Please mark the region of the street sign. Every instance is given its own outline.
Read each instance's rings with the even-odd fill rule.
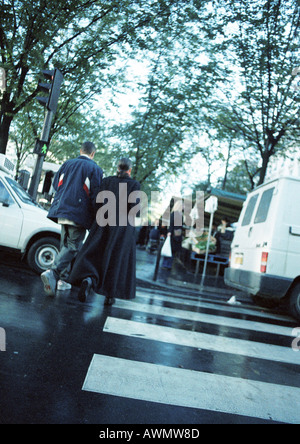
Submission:
[[[218,207],[218,198],[215,196],[211,196],[205,203],[205,212],[210,213],[215,213]]]
[[[49,146],[49,140],[48,142],[37,139],[36,142],[33,153],[36,154],[43,155],[41,156],[46,156]]]

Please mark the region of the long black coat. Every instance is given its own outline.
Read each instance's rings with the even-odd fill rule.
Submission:
[[[74,264],[69,280],[73,285],[80,285],[83,279],[87,277],[91,277],[93,281],[93,286],[95,291],[106,296],[124,299],[131,299],[135,298],[136,286],[136,246],[135,227],[127,223],[127,226],[120,226],[119,219],[119,201],[125,210],[126,219],[129,211],[139,202],[128,204],[128,197],[131,192],[140,190],[140,184],[129,177],[124,178],[112,177],[108,177],[103,180],[101,187],[99,191],[109,191],[113,193],[116,198],[116,226],[106,225],[104,228],[98,225],[99,220],[94,222],[89,235],[78,255]],[[120,196],[119,187],[120,184],[127,184],[127,192]],[[107,202],[108,201],[104,201],[103,211]],[[104,216],[108,218],[108,212]],[[122,216],[124,220],[124,210]]]
[[[176,221],[181,220],[181,224],[178,226],[175,225],[175,212],[171,212],[170,222],[169,233],[171,233],[171,242],[172,254],[175,255],[176,253],[181,251],[181,247],[183,239],[183,218],[182,213],[181,213],[177,211],[176,217]],[[181,231],[181,234],[177,235],[176,234],[177,231]]]

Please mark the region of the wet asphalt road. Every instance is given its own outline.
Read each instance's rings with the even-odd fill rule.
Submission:
[[[78,301],[76,291],[59,293],[54,297],[45,296],[40,278],[25,265],[9,255],[0,253],[0,326],[6,334],[4,351],[0,351],[0,424],[184,424],[297,422],[300,409],[297,395],[300,387],[299,354],[294,353],[295,362],[284,362],[285,356],[276,358],[269,346],[275,346],[274,352],[290,352],[292,338],[288,334],[297,326],[296,322],[284,314],[259,309],[244,302],[237,306],[229,307],[226,303],[229,295],[220,293],[201,296],[178,289],[156,289],[147,283],[138,285],[137,299],[128,306],[124,300],[112,307],[103,307],[103,296],[93,295],[84,305]],[[135,377],[119,368],[125,361],[130,369],[134,363],[143,363],[141,372],[150,372],[147,381],[155,380],[155,373],[170,369],[170,387],[164,384],[165,397],[159,398],[160,385],[151,393],[143,384],[142,375],[137,371]],[[289,413],[282,413],[280,403],[272,412],[255,405],[254,398],[266,397],[271,389],[278,390],[278,399],[273,399],[274,404],[289,396],[291,407]],[[236,340],[261,345],[264,355],[249,357],[247,352],[236,352]],[[235,407],[221,395],[230,382],[237,384]],[[171,402],[172,380],[179,372],[182,376],[177,384],[187,388],[181,396],[180,387],[174,388],[174,401]],[[200,394],[201,383],[208,375],[212,375],[207,390],[212,392]],[[99,356],[106,370],[90,367],[94,356]],[[243,383],[250,381],[254,391],[251,395],[242,395]],[[216,341],[223,337],[234,341],[218,351]],[[193,332],[203,344],[185,342]],[[92,389],[83,387],[84,383],[91,383],[96,371],[96,386]],[[110,389],[101,386],[105,377]],[[124,394],[122,384],[128,385],[128,393]],[[220,381],[224,384],[219,391],[215,389]],[[110,357],[115,367],[108,367]],[[129,333],[129,328],[140,329]],[[193,391],[200,396],[191,396]],[[214,340],[208,345],[209,337]],[[150,332],[143,329],[150,326]],[[170,339],[170,332],[176,332]],[[199,382],[191,382],[200,377]],[[86,377],[90,373],[91,381]]]

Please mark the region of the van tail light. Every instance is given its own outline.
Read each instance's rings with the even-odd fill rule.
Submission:
[[[261,265],[260,269],[261,273],[266,273],[267,269],[267,267],[268,257],[269,253],[263,252],[262,254],[261,261]]]

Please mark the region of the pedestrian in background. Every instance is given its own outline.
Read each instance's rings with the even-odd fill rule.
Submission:
[[[140,190],[140,184],[131,177],[132,162],[128,159],[124,158],[119,161],[117,175],[105,178],[102,183],[99,192],[105,191],[115,197],[115,213],[114,217],[115,223],[99,224],[95,221],[89,235],[77,257],[70,276],[69,282],[80,287],[78,298],[81,302],[85,301],[91,290],[106,296],[105,305],[111,305],[115,302],[115,298],[128,299],[135,299],[136,285],[136,242],[135,225],[128,222],[128,215],[130,211],[136,204],[128,203],[128,197],[132,192]],[[121,207],[126,214],[122,214]],[[123,223],[126,217],[127,223]],[[102,203],[107,205],[107,201]]]
[[[81,147],[79,157],[66,161],[61,167],[55,177],[52,185],[55,192],[54,199],[48,214],[48,218],[60,224],[61,224],[61,246],[60,251],[51,270],[48,270],[41,274],[41,278],[44,284],[45,292],[50,295],[54,295],[56,290],[66,290],[72,287],[67,281],[71,268],[72,262],[82,246],[86,234],[86,230],[90,229],[95,218],[95,205],[97,193],[102,182],[103,172],[101,168],[95,163],[94,158],[96,150],[95,145],[91,142],[84,142]]]
[[[231,249],[231,245],[233,238],[234,234],[234,230],[233,229],[230,225],[230,221],[229,220],[226,216],[222,216],[221,220],[221,224],[218,228],[217,231],[214,236],[215,237],[217,242],[216,245],[216,251],[215,253],[220,256],[229,257]]]
[[[181,262],[179,258],[180,253],[182,248],[183,234],[183,207],[182,200],[176,200],[170,216],[170,225],[168,230],[168,234],[171,238],[172,257],[164,257],[162,265],[162,268],[169,270],[171,270],[175,258]]]

